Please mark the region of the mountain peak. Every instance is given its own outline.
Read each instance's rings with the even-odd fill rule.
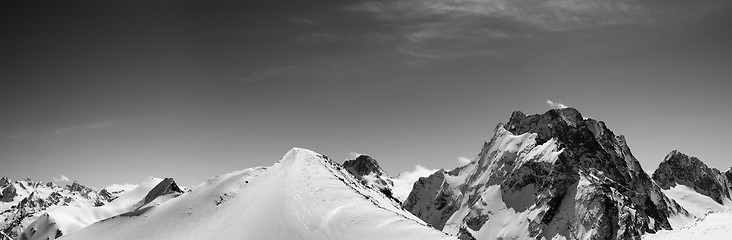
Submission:
[[[669,189],[677,185],[683,185],[693,189],[699,193],[707,196],[719,203],[723,203],[723,198],[730,198],[729,188],[724,181],[719,180],[724,179],[719,170],[713,168],[709,168],[706,164],[694,156],[690,156],[674,149],[666,156],[652,175],[652,177],[662,189]]]
[[[294,163],[294,162],[317,157],[321,155],[313,151],[307,149],[295,147],[294,147],[288,151],[282,158],[279,162],[285,164],[289,164]]]
[[[148,193],[145,197],[143,205],[151,202],[160,196],[170,194],[182,194],[183,192],[172,178],[165,178],[151,190]]]
[[[638,239],[642,234],[672,227],[668,219],[673,216],[687,214],[683,209],[669,200],[642,169],[621,136],[617,136],[600,121],[583,118],[581,113],[573,108],[551,109],[543,114],[526,115],[519,111],[514,111],[506,124],[499,124],[489,143],[483,145],[476,161],[448,172],[442,171],[416,182],[413,190],[403,206],[427,222],[448,233],[467,239],[487,239],[506,238],[531,239],[563,237],[569,239],[601,238],[616,239]],[[512,221],[515,225],[510,232],[500,226]],[[555,232],[560,228],[568,228],[576,226],[562,232]]]
[[[381,168],[376,160],[371,157],[367,155],[359,155],[356,159],[352,160],[347,160],[343,163],[343,167],[350,173],[360,179],[362,176],[371,174],[373,173],[377,175],[382,175],[386,172]]]

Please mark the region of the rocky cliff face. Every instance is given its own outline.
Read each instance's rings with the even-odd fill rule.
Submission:
[[[357,179],[361,181],[361,183],[367,186],[378,190],[394,200],[396,200],[392,195],[392,190],[394,185],[392,180],[387,176],[385,171],[379,166],[377,161],[371,157],[366,155],[361,155],[353,160],[347,160],[342,164],[343,168]]]
[[[485,143],[480,153],[474,161],[467,165],[448,172],[443,171],[418,181],[403,207],[437,228],[465,239],[490,239],[501,238],[527,239],[563,237],[570,239],[638,239],[642,234],[670,228],[669,217],[679,215],[688,216],[687,212],[664,195],[659,188],[643,170],[631,152],[622,136],[617,136],[600,121],[584,119],[576,109],[569,108],[552,110],[545,113],[527,116],[520,112],[514,112],[507,123],[498,125],[490,142]]]
[[[693,189],[699,193],[708,196],[718,203],[723,204],[723,200],[731,198],[730,193],[732,172],[728,171],[723,173],[716,169],[709,167],[696,157],[690,156],[673,149],[665,158],[653,174],[653,179],[664,189],[669,189],[679,184],[684,185]]]

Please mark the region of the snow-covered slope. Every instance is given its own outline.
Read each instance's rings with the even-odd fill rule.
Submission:
[[[477,158],[469,164],[450,171],[440,171],[415,183],[412,192],[403,207],[439,229],[465,239],[554,239],[635,239],[645,233],[672,228],[669,218],[689,221],[690,217],[685,210],[665,196],[660,189],[643,170],[630,151],[623,137],[614,135],[603,122],[584,118],[574,108],[551,110],[547,113],[527,116],[520,112],[514,112],[507,124],[498,124],[490,142],[486,142]]]
[[[110,200],[111,195],[102,194],[88,187],[82,185],[77,182],[62,187],[56,185],[52,182],[41,182],[28,179],[17,181],[11,181],[4,177],[0,181],[0,240],[13,239],[17,237],[26,227],[46,212],[62,206],[90,207],[104,205]]]
[[[64,240],[96,239],[255,239],[455,239],[443,233],[428,227],[420,220],[404,210],[396,203],[379,191],[366,187],[339,165],[312,151],[296,148],[291,150],[275,166],[248,169],[227,174],[211,179],[189,192],[161,204],[95,223],[79,231],[63,237]]]
[[[727,211],[714,212],[695,220],[682,228],[675,230],[664,230],[657,232],[659,233],[644,235],[643,240],[684,240],[693,239],[716,240],[723,240],[732,239],[732,211],[726,210]]]
[[[689,212],[697,217],[702,217],[706,215],[710,212],[718,212],[732,209],[732,201],[724,198],[723,203],[719,203],[710,197],[699,193],[695,190],[684,185],[679,184],[667,190],[663,190],[664,194],[675,201]]]
[[[47,212],[42,215],[25,229],[17,239],[20,240],[52,240],[79,230],[95,222],[138,209],[143,208],[151,204],[158,204],[174,197],[182,193],[175,182],[170,178],[162,179],[150,177],[134,188],[120,195],[113,201],[105,205],[96,207],[62,206]]]

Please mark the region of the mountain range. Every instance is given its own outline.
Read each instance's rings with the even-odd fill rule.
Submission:
[[[136,185],[114,185],[98,191],[75,182],[64,187],[30,180],[12,181],[6,178],[0,179],[0,239],[294,239],[642,239],[666,239],[704,232],[713,237],[724,237],[721,233],[732,230],[728,223],[732,220],[732,169],[723,172],[705,165],[701,160],[673,149],[650,176],[641,166],[622,135],[617,135],[602,121],[584,117],[574,108],[561,108],[530,116],[516,110],[506,123],[497,124],[490,140],[483,143],[479,153],[470,163],[450,170],[441,169],[426,176],[409,181],[388,175],[372,156],[362,155],[341,164],[333,161],[326,156],[306,149],[293,148],[272,166],[244,169],[214,177],[190,189],[181,187],[171,178],[149,178]]]

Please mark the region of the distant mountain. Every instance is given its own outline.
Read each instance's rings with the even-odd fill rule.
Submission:
[[[553,109],[543,114],[527,115],[515,111],[507,123],[498,125],[490,142],[486,142],[475,160],[469,164],[450,171],[442,170],[415,183],[413,190],[404,204],[405,208],[431,225],[461,239],[633,239],[639,239],[641,235],[682,225],[691,218],[686,210],[664,195],[660,187],[654,183],[632,154],[623,136],[617,136],[601,121],[585,118],[575,108]]]
[[[437,239],[456,239],[426,225],[423,221],[406,211],[395,201],[381,191],[366,185],[341,165],[331,161],[323,155],[308,150],[296,148],[291,150],[277,163],[270,167],[258,167],[234,172],[213,178],[189,192],[169,201],[98,222],[71,234],[64,236],[64,240],[98,239],[102,236],[108,240],[134,239],[138,240],[153,239],[334,239],[416,239],[420,240]],[[368,172],[356,166],[354,173],[363,177],[374,173],[373,168],[367,167]]]
[[[684,185],[693,189],[697,192],[711,198],[718,203],[722,204],[725,199],[730,199],[730,191],[732,191],[732,184],[729,177],[732,176],[732,172],[728,171],[724,173],[714,168],[710,168],[696,157],[690,156],[673,149],[665,158],[653,174],[653,179],[664,189],[668,189],[677,185]]]
[[[732,178],[732,169],[725,172],[721,172],[714,168],[710,168],[698,158],[673,150],[665,158],[654,172],[652,177],[664,191],[665,194],[677,202],[691,213],[698,217],[703,217],[709,212],[724,211],[728,209],[732,209]]]
[[[16,238],[29,225],[47,211],[63,206],[84,207],[91,207],[104,205],[114,198],[115,194],[98,192],[77,182],[64,186],[58,186],[52,182],[42,182],[29,179],[12,181],[4,176],[0,181],[0,240],[11,239]]]
[[[178,196],[183,193],[172,178],[167,178],[163,179],[151,177],[136,186],[135,188],[120,194],[113,200],[106,205],[93,207],[83,206],[63,206],[53,209],[48,210],[32,223],[18,236],[17,240],[52,240],[79,230],[96,222],[115,216],[127,214],[154,206]]]

